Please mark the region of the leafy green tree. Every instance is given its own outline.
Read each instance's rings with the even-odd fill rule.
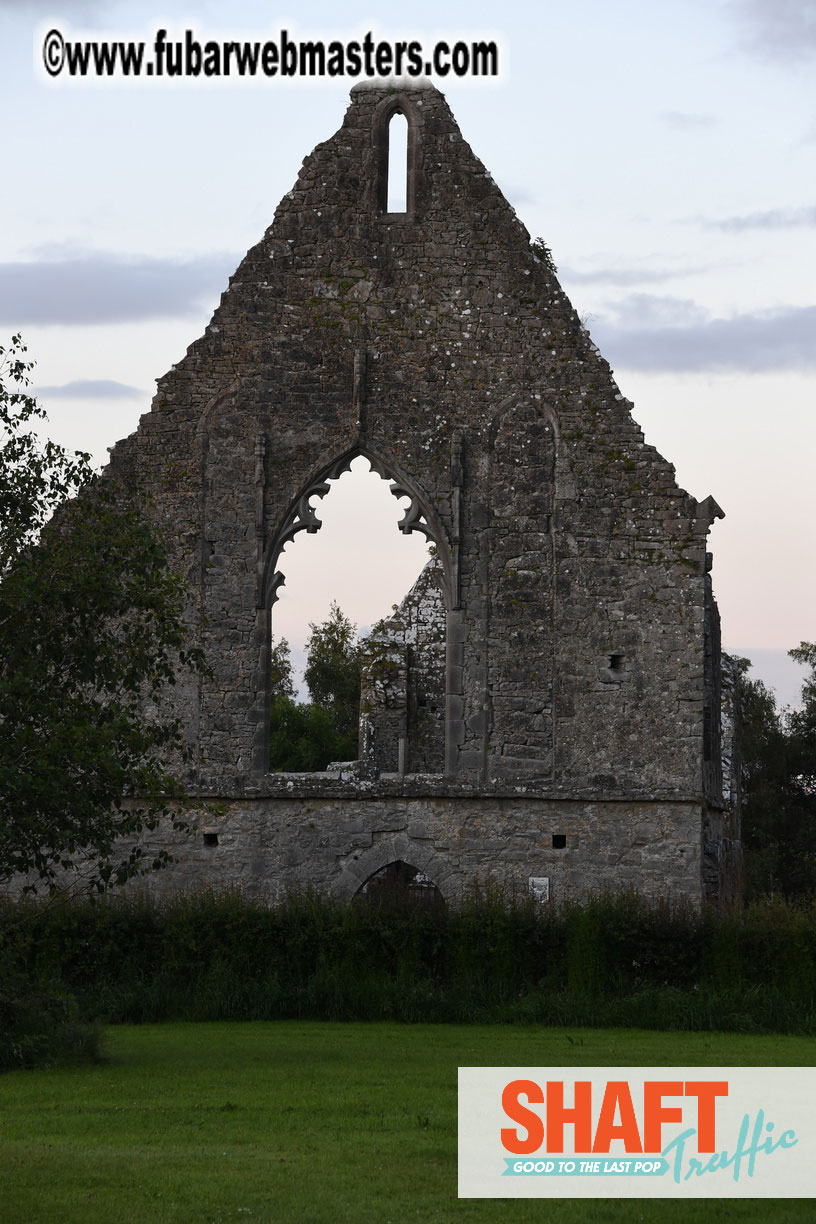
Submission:
[[[311,624],[307,648],[306,682],[312,699],[310,703],[295,702],[288,642],[284,639],[273,647],[271,654],[270,767],[272,771],[318,772],[324,770],[331,761],[357,759],[361,669],[360,654],[355,626],[344,616],[337,604],[332,603],[330,617],[321,625]]]
[[[796,661],[810,667],[810,674],[804,680],[801,691],[801,708],[790,712],[788,719],[790,731],[797,745],[798,759],[798,777],[802,790],[811,797],[816,795],[816,643],[801,642],[799,647],[791,649],[788,653]]]
[[[741,689],[741,746],[744,793],[742,831],[745,854],[746,891],[749,898],[762,895],[781,895],[787,900],[803,899],[816,892],[816,646],[806,643],[788,653],[811,667],[811,674],[802,687],[802,710],[778,711],[773,693],[762,682],[743,679]]]
[[[293,701],[295,696],[290,649],[287,638],[282,638],[277,644],[273,641],[270,653],[270,690],[273,701],[283,697]]]
[[[318,704],[296,703],[289,644],[285,638],[271,647],[270,685],[272,697],[270,713],[270,770],[276,771],[315,772],[324,770],[329,762],[350,756],[348,740],[337,732],[332,712]],[[351,754],[356,756],[356,739]]]
[[[554,276],[557,272],[557,268],[554,262],[551,250],[549,246],[542,237],[537,237],[531,243],[531,248],[538,259],[542,262]]]
[[[356,738],[359,716],[361,681],[361,658],[356,628],[344,615],[337,604],[333,601],[329,618],[321,625],[310,624],[310,635],[307,641],[307,664],[304,675],[312,699],[315,704],[331,711],[338,734]]]
[[[16,559],[37,540],[44,524],[51,516],[58,505],[91,481],[93,477],[88,455],[83,452],[70,453],[51,441],[42,441],[31,426],[35,421],[45,419],[45,412],[27,390],[34,363],[25,359],[26,349],[19,334],[12,337],[10,348],[0,347],[0,580]]]
[[[357,740],[338,733],[330,710],[311,703],[298,703],[286,697],[281,697],[273,702],[270,719],[270,768],[274,771],[317,772],[325,770],[328,764],[333,761],[353,759],[357,758]]]
[[[203,666],[200,651],[187,649],[181,580],[168,572],[164,549],[138,508],[117,505],[115,489],[94,479],[86,456],[40,440],[29,425],[44,413],[28,391],[30,365],[18,336],[0,353],[0,718],[0,881],[20,872],[53,887],[64,868],[79,867],[84,885],[100,889],[166,863],[168,855],[148,856],[129,840],[156,824],[183,796],[183,787],[167,766],[168,757],[184,755],[182,727],[167,711],[164,699],[180,668]]]

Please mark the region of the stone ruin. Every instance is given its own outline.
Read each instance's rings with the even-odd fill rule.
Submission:
[[[171,697],[185,725],[195,764],[187,783],[199,832],[173,847],[178,863],[152,880],[156,890],[236,884],[265,899],[304,885],[349,898],[389,875],[426,884],[447,901],[484,880],[559,900],[630,886],[649,896],[731,900],[739,891],[739,828],[729,780],[723,795],[719,624],[708,572],[707,532],[721,511],[711,496],[700,503],[677,486],[673,468],[645,440],[603,359],[558,284],[556,273],[461,135],[442,94],[432,86],[357,85],[339,132],[313,150],[263,238],[243,259],[203,335],[164,378],[137,432],[113,449],[109,472],[125,486],[144,490],[188,590],[190,635],[202,646],[211,671],[180,684]],[[360,454],[408,505],[399,530],[422,532],[436,555],[394,617],[371,638],[361,694],[361,751],[358,766],[315,774],[269,774],[269,658],[281,550],[299,532],[320,528],[313,502]],[[407,120],[406,210],[388,211],[389,124],[398,113]]]
[[[373,779],[389,772],[438,775],[444,773],[445,749],[445,682],[446,616],[443,566],[435,558],[427,564],[393,616],[376,627],[366,637],[361,693],[359,757],[359,775]]]

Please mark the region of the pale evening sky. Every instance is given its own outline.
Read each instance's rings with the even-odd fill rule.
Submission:
[[[270,38],[283,28],[300,38],[356,38],[370,30],[387,39],[500,39],[503,70],[499,82],[439,80],[461,128],[529,230],[549,243],[564,287],[608,361],[646,436],[676,467],[679,483],[700,500],[711,492],[727,513],[709,536],[725,646],[755,657],[755,673],[775,685],[782,702],[797,696],[797,669],[778,667],[786,649],[816,635],[816,401],[816,0],[575,0],[571,3],[361,4],[298,3],[298,14],[258,2],[173,4],[0,0],[0,105],[4,119],[4,184],[0,208],[0,345],[19,329],[37,363],[36,390],[49,413],[51,435],[104,461],[107,447],[134,430],[158,379],[201,333],[241,255],[260,238],[308,152],[340,126],[353,80],[319,84],[294,81],[133,83],[48,81],[37,67],[43,34],[53,26],[70,36],[152,39],[156,28],[195,28],[203,37]],[[324,531],[292,546],[284,598],[276,609],[275,631],[301,643],[306,622],[323,619],[333,596],[361,627],[384,615],[410,585],[425,555],[423,542],[393,529],[400,509],[378,480],[346,477],[322,504]]]

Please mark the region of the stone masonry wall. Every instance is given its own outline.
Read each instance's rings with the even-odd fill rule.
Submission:
[[[189,591],[190,632],[203,647],[211,671],[172,696],[196,754],[191,786],[198,796],[228,796],[244,830],[263,826],[272,801],[251,811],[234,796],[276,795],[287,782],[268,780],[268,654],[281,548],[296,532],[320,526],[310,501],[360,453],[411,502],[400,530],[419,530],[437,546],[445,615],[443,746],[407,759],[405,780],[426,766],[471,796],[456,818],[462,827],[500,792],[503,828],[457,861],[459,874],[492,869],[521,851],[551,804],[577,803],[584,819],[568,887],[590,887],[617,853],[659,877],[659,829],[667,818],[663,869],[679,890],[701,896],[702,813],[719,811],[723,801],[704,777],[706,535],[719,509],[711,497],[701,504],[677,486],[673,468],[644,439],[609,369],[516,216],[460,133],[442,94],[427,84],[410,89],[356,86],[340,131],[312,152],[266,233],[240,264],[204,334],[163,378],[137,433],[114,448],[110,473],[126,487],[143,487]],[[409,124],[409,212],[382,211],[389,117],[399,110]],[[327,832],[334,861],[304,853],[292,871],[303,883],[331,882],[352,851]],[[638,826],[624,812],[652,811],[647,856],[638,849]],[[310,804],[332,787],[316,777],[300,787]],[[670,831],[679,811],[697,830]],[[280,874],[259,841],[259,854],[275,879]]]
[[[395,613],[373,629],[366,639],[362,682],[360,749],[367,777],[375,777],[384,772],[442,774],[444,766],[445,662],[445,631],[446,625],[441,564],[434,558],[427,563],[411,590],[401,602]]]
[[[475,881],[491,881],[520,896],[527,894],[531,877],[549,880],[549,899],[555,903],[599,891],[634,888],[654,900],[670,895],[699,902],[700,842],[700,808],[691,803],[593,803],[585,800],[555,803],[521,796],[500,798],[454,795],[406,795],[392,791],[380,794],[317,795],[311,798],[265,798],[200,805],[193,811],[201,830],[192,841],[175,842],[178,864],[147,879],[150,889],[158,895],[202,887],[240,886],[249,895],[273,902],[290,889],[309,885],[349,900],[369,877],[388,863],[403,860],[426,874],[449,903],[458,900]]]

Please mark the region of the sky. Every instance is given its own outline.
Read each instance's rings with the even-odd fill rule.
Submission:
[[[648,440],[675,465],[679,483],[699,500],[712,493],[727,515],[712,527],[713,574],[726,647],[754,660],[754,674],[774,686],[781,704],[795,701],[801,673],[784,652],[816,634],[816,395],[816,0],[588,0],[453,4],[438,0],[405,4],[299,3],[298,8],[235,0],[234,4],[0,0],[0,112],[3,116],[3,190],[0,194],[0,345],[19,330],[37,364],[34,389],[48,412],[50,436],[105,463],[108,448],[135,429],[162,375],[200,335],[241,257],[263,234],[308,152],[340,127],[352,81],[133,82],[50,80],[40,68],[43,35],[55,27],[67,38],[152,38],[162,25],[176,38],[191,26],[200,38],[271,38],[284,28],[294,37],[351,40],[370,30],[383,39],[499,40],[501,74],[498,81],[438,79],[463,132],[531,233],[549,243],[564,288],[608,361]],[[332,597],[361,628],[387,613],[411,585],[426,555],[423,540],[394,531],[400,507],[376,477],[357,471],[339,481],[321,505],[322,532],[295,540],[284,556],[287,583],[272,625],[300,654],[309,622],[324,620]]]

